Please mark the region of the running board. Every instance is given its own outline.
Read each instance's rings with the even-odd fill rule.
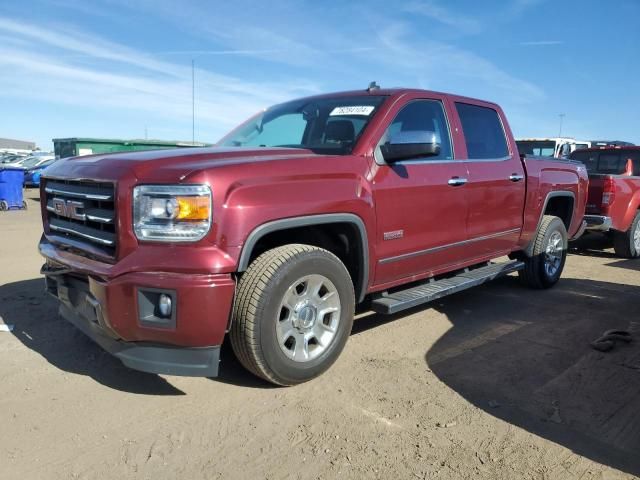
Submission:
[[[390,293],[384,293],[379,297],[372,300],[371,309],[378,313],[393,314],[467,289],[523,269],[525,265],[522,261],[512,261],[493,264],[471,270],[466,270],[456,276],[433,281],[410,288]]]

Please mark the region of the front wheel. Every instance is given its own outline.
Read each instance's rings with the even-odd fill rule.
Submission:
[[[564,224],[558,217],[545,215],[535,236],[532,256],[525,259],[525,268],[519,272],[520,279],[528,286],[538,289],[550,288],[557,283],[562,273],[566,259],[568,242],[566,229]]]
[[[276,248],[261,255],[251,264],[240,280],[234,305],[234,316],[230,334],[231,343],[235,354],[244,367],[259,377],[278,385],[293,385],[307,381],[325,372],[335,361],[343,349],[352,328],[355,303],[353,285],[349,274],[343,263],[329,251],[308,245],[292,244]]]
[[[625,232],[613,231],[614,247],[616,255],[625,258],[636,258],[640,256],[640,211],[635,216],[629,229]]]

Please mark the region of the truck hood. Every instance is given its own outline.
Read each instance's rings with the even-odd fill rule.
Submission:
[[[180,182],[195,172],[232,165],[293,159],[315,156],[311,150],[293,148],[241,147],[215,147],[211,148],[186,148],[92,155],[76,157],[61,160],[48,167],[45,177],[60,178],[89,179],[100,181],[118,181],[126,178],[138,180],[163,182],[170,181]]]

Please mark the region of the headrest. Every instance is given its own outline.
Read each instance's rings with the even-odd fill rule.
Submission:
[[[325,142],[341,142],[339,143],[352,142],[355,140],[355,130],[352,122],[348,120],[335,120],[329,122],[326,127],[325,138]]]

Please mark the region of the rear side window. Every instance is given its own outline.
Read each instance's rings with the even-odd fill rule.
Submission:
[[[462,103],[456,103],[456,108],[461,121],[469,159],[498,159],[506,157],[509,155],[505,133],[497,111],[490,108]]]

